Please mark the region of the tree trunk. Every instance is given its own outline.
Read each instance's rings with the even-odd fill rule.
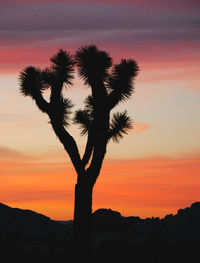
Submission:
[[[93,187],[90,183],[87,177],[85,175],[85,178],[81,179],[81,181],[76,183],[75,190],[75,196],[74,219],[74,250],[75,262],[80,262],[80,258],[82,262],[89,262],[91,254],[91,225],[92,203],[92,193]]]

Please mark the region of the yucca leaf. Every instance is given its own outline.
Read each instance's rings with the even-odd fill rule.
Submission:
[[[113,108],[118,102],[126,100],[131,97],[132,94],[134,90],[133,81],[136,75],[138,74],[139,68],[137,64],[134,60],[128,59],[130,60],[122,59],[120,63],[113,66],[113,69],[110,76],[107,81],[107,88],[110,94],[109,95],[110,104],[111,104]]]
[[[41,71],[41,78],[44,86],[48,87],[46,88],[51,88],[54,84],[55,86],[56,80],[56,75],[54,71],[53,72],[52,68],[45,68],[45,69]]]
[[[93,121],[91,116],[89,112],[86,110],[77,110],[75,113],[73,120],[75,124],[78,124],[81,130],[81,135],[86,135],[88,132],[90,128],[91,130],[92,125],[92,121]]]
[[[95,82],[104,81],[108,74],[108,69],[111,67],[112,63],[112,58],[106,52],[102,51],[101,51],[94,45],[88,45],[90,46],[85,46],[81,48],[77,51],[75,55],[76,63],[77,64],[80,76],[82,77],[86,84],[90,84]]]
[[[85,106],[85,110],[90,114],[93,119],[94,117],[94,112],[95,106],[93,98],[90,94],[84,101]]]
[[[122,138],[124,134],[127,134],[128,130],[132,128],[132,122],[130,117],[128,116],[127,111],[125,111],[121,113],[118,112],[114,114],[113,115],[112,119],[110,123],[109,135],[108,136],[110,140],[112,138],[114,142],[119,142],[119,138],[120,140]]]
[[[67,52],[62,49],[60,49],[58,53],[50,58],[51,62],[53,63],[51,67],[51,68],[54,72],[58,80],[63,82],[64,83],[68,84],[72,84],[71,81],[73,78],[74,68],[74,64],[73,57]]]
[[[30,67],[26,67],[22,72],[21,71],[19,76],[20,88],[20,92],[25,96],[29,96],[33,98],[33,100],[38,93],[38,92],[42,92],[46,87],[43,84],[41,80],[41,73],[40,69],[36,68],[32,66],[28,66]]]

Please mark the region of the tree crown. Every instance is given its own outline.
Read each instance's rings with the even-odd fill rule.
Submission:
[[[52,65],[44,70],[31,66],[27,67],[21,72],[19,77],[20,85],[20,92],[25,96],[29,96],[33,99],[40,110],[48,115],[53,128],[56,134],[64,146],[70,156],[75,167],[78,173],[88,162],[93,155],[91,162],[98,166],[98,163],[94,161],[97,155],[96,152],[102,152],[103,157],[105,153],[106,145],[110,139],[117,143],[131,128],[131,119],[128,115],[127,111],[114,113],[110,121],[110,111],[119,103],[125,101],[130,98],[134,91],[134,80],[138,73],[139,68],[135,60],[129,59],[122,59],[119,64],[112,65],[112,59],[106,51],[102,51],[93,45],[89,45],[80,48],[73,56],[61,49],[55,55],[50,58]],[[73,123],[78,124],[81,130],[81,135],[88,135],[87,144],[83,158],[81,160],[75,141],[65,128],[69,125],[69,118],[73,105],[70,99],[64,97],[62,91],[64,86],[68,86],[72,84],[72,80],[74,77],[75,67],[77,67],[80,77],[84,80],[87,85],[91,86],[92,94],[84,100],[85,108],[74,112]],[[50,100],[48,103],[43,96],[43,91],[50,88]],[[79,167],[75,162],[79,163]]]

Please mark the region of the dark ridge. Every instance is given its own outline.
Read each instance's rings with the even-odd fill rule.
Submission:
[[[18,234],[23,240],[30,239],[41,239],[46,238],[49,236],[54,235],[58,233],[63,230],[63,226],[60,224],[52,220],[48,217],[36,212],[29,210],[26,209],[12,208],[4,204],[0,203],[0,231],[1,235],[5,235],[9,234],[14,233]]]
[[[170,214],[161,219],[157,217],[142,219],[138,217],[123,217],[119,212],[108,209],[99,209],[92,214],[92,248],[93,262],[98,263],[117,262],[150,263],[168,263],[199,262],[195,260],[199,257],[200,245],[200,202],[196,202],[189,207],[183,209],[179,209],[175,215]],[[27,262],[32,263],[49,262],[73,262],[73,251],[72,247],[73,241],[72,231],[73,221],[53,221],[48,217],[32,211],[15,208],[0,204],[0,263]]]

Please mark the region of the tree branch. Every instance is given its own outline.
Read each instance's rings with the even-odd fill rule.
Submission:
[[[65,129],[62,124],[59,123],[55,120],[50,117],[52,126],[55,133],[63,145],[69,156],[78,175],[78,180],[84,175],[85,171],[84,167],[83,167],[78,149],[77,145],[74,139]]]
[[[94,185],[99,175],[102,165],[106,153],[107,139],[105,138],[97,141],[95,140],[96,142],[94,146],[93,155],[90,166],[89,167],[86,174],[90,177],[90,181],[92,186]]]
[[[43,97],[40,91],[38,91],[36,95],[35,93],[34,99],[36,103],[36,104],[41,111],[46,113],[49,114],[49,104]]]
[[[63,85],[63,82],[58,82],[55,86],[55,84],[51,86],[50,103],[51,101],[51,103],[60,101],[61,93]]]
[[[82,165],[85,167],[89,161],[92,154],[93,148],[93,137],[91,131],[88,131],[88,137],[86,146],[84,154],[82,160]]]
[[[120,101],[119,96],[119,92],[117,90],[113,90],[115,91],[112,91],[108,97],[108,104],[109,110],[112,110]]]

